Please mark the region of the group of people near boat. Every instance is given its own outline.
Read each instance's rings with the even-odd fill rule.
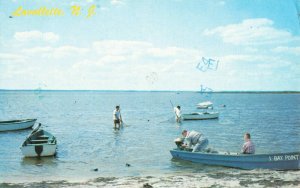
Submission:
[[[183,149],[192,149],[192,152],[199,152],[204,151],[207,147],[209,142],[207,138],[201,133],[196,131],[192,131],[184,130],[182,131],[182,135],[184,138],[184,142],[180,147]],[[251,140],[251,136],[250,133],[245,133],[244,135],[244,139],[245,141],[242,147],[241,152],[243,154],[255,154],[255,146]]]
[[[182,131],[182,135],[184,138],[184,142],[181,146],[181,148],[187,148],[192,149],[192,152],[197,152],[205,150],[207,147],[209,142],[207,138],[201,133],[196,131],[192,131],[184,130]],[[243,145],[241,151],[241,153],[246,154],[254,154],[255,152],[255,146],[251,140],[251,136],[250,133],[245,133],[244,136],[245,143]],[[113,112],[113,116],[114,128],[119,130],[122,124],[122,118],[119,105],[118,104]],[[176,122],[180,122],[181,120],[181,115],[180,106],[178,106],[174,108]]]

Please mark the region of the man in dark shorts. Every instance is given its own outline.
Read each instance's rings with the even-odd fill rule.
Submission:
[[[122,123],[122,119],[120,111],[120,106],[116,106],[115,111],[114,109],[113,114],[114,128],[116,129],[120,129],[121,123]],[[118,128],[117,126],[118,124]]]

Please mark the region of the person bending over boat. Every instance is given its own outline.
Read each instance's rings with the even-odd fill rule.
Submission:
[[[255,152],[255,147],[251,140],[251,137],[249,133],[245,133],[244,137],[245,143],[243,145],[241,152],[244,154],[254,154]]]
[[[181,122],[181,112],[180,108],[181,110],[180,106],[178,106],[174,108],[175,116],[176,123],[177,121],[178,123]]]
[[[207,147],[208,143],[208,139],[204,137],[204,135],[199,132],[193,131],[189,131],[185,130],[181,132],[183,133],[182,134],[185,139],[185,144],[181,147],[186,148],[193,148],[192,152],[196,152],[204,150]]]
[[[114,127],[115,129],[120,129],[120,128],[122,121],[122,117],[120,111],[120,106],[116,106],[115,110],[113,111],[113,115]],[[117,127],[118,124],[118,128]]]

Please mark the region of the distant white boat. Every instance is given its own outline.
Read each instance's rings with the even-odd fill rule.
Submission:
[[[28,136],[24,142],[21,147],[22,154],[26,157],[34,157],[51,156],[55,155],[57,146],[57,141],[55,137],[51,134],[48,132],[41,129],[39,129],[41,125],[40,123],[39,126]]]
[[[35,125],[36,119],[25,119],[23,120],[16,120],[4,121],[0,121],[0,132],[3,131],[9,131],[18,130],[27,129],[33,127],[34,123]]]
[[[219,117],[219,113],[217,112],[194,112],[196,113],[182,114],[182,116],[181,116],[183,120],[200,120],[211,119],[215,119]]]
[[[202,102],[197,104],[197,108],[199,109],[203,109],[212,108],[213,107],[213,103],[210,101],[205,101],[207,102]]]

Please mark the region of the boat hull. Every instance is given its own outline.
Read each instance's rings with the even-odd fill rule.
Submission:
[[[38,128],[41,126],[38,126],[26,139],[23,143],[20,149],[21,149],[22,153],[25,157],[38,157],[51,156],[55,155],[57,146],[57,141],[55,137],[51,134],[48,132]]]
[[[253,155],[241,154],[225,154],[211,153],[191,152],[175,149],[170,151],[173,157],[173,158],[185,160],[198,163],[209,165],[213,165],[229,167],[244,169],[262,169],[285,170],[296,170],[300,169],[300,152],[285,153],[271,154],[257,154]]]
[[[209,101],[205,101],[207,102],[203,102],[196,105],[198,109],[205,109],[212,108],[213,107],[213,103]]]
[[[45,145],[42,144],[38,145],[28,145],[21,148],[22,154],[26,157],[38,157],[51,156],[55,155],[57,146],[56,144],[49,144]],[[40,155],[36,154],[39,153],[36,151],[40,150],[42,150],[41,151]]]
[[[213,119],[217,119],[219,117],[219,113],[217,112],[211,112],[207,113],[196,113],[186,114],[182,114],[182,119],[185,120],[200,120]]]
[[[20,120],[8,121],[4,121],[0,122],[0,132],[3,131],[11,131],[27,129],[32,128],[36,121],[36,119],[29,119],[25,120]]]

